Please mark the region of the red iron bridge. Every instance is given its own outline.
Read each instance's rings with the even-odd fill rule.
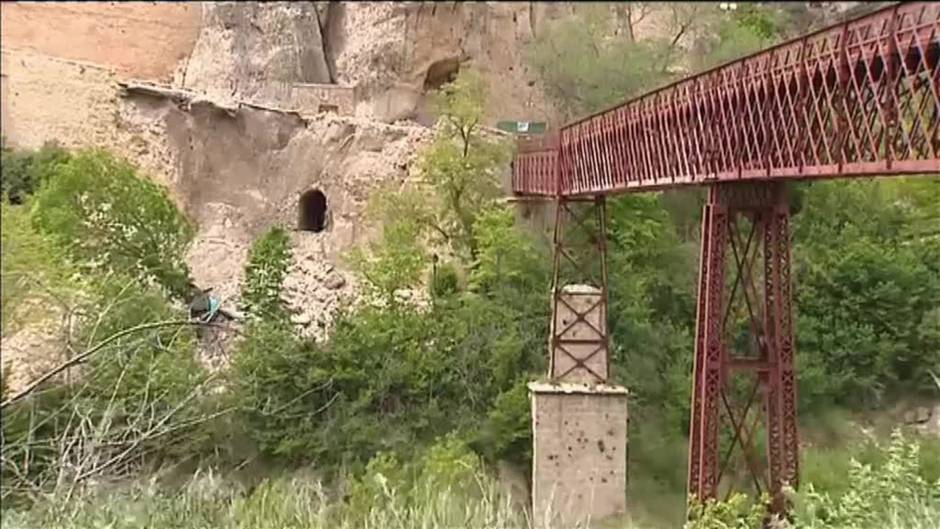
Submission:
[[[556,201],[554,302],[557,308],[562,285],[574,279],[584,282],[585,275],[565,277],[566,263],[581,271],[591,264],[578,263],[568,233],[580,228],[594,232],[592,258],[601,271],[588,282],[600,289],[606,310],[607,293],[605,195],[698,186],[710,188],[703,216],[689,451],[689,494],[703,499],[735,486],[732,474],[740,463],[757,491],[773,494],[775,511],[786,510],[781,490],[785,484],[798,485],[799,445],[796,418],[795,348],[791,297],[789,216],[785,181],[790,180],[940,174],[940,3],[901,3],[807,35],[688,78],[568,124],[541,137],[520,137],[512,172],[512,191],[518,196]],[[730,336],[729,315],[746,304],[752,347],[737,351]],[[596,330],[596,354],[610,355],[606,324]],[[732,378],[744,376],[753,383],[747,395],[730,389]],[[563,329],[552,329],[552,344],[565,350]],[[755,454],[753,442],[756,435],[765,435],[766,453]],[[720,447],[721,430],[730,432],[731,443]],[[572,355],[575,362],[585,368],[589,359]],[[578,208],[594,209],[579,215]]]

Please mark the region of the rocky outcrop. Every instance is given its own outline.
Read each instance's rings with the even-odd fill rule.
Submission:
[[[317,9],[312,2],[220,2],[204,4],[202,28],[179,84],[185,88],[204,93],[214,98],[259,100],[278,99],[278,91],[294,83],[331,83],[332,79],[324,50]]]
[[[357,288],[354,278],[342,268],[342,253],[372,236],[363,215],[369,196],[382,186],[403,184],[409,177],[410,167],[420,145],[430,139],[433,131],[416,125],[389,125],[363,119],[325,114],[310,116],[249,104],[228,105],[175,92],[144,91],[124,93],[124,128],[154,132],[164,140],[153,145],[171,159],[175,175],[173,185],[183,206],[200,228],[187,258],[194,280],[201,288],[212,288],[226,306],[236,306],[248,249],[253,239],[273,224],[296,230],[291,233],[295,254],[286,284],[288,302],[297,312],[295,324],[308,336],[321,340],[329,329],[335,309],[355,298]],[[297,231],[299,200],[304,191],[320,190],[326,198],[329,221],[322,232]]]
[[[294,322],[310,336],[322,338],[337,307],[356,297],[356,277],[342,269],[342,253],[371,236],[362,214],[368,199],[382,184],[404,183],[417,150],[434,132],[408,119],[430,124],[425,97],[461,69],[470,66],[480,70],[494,95],[488,108],[490,125],[498,119],[545,119],[552,112],[522,60],[525,45],[557,8],[537,3],[430,3],[408,2],[366,3],[223,3],[153,11],[167,14],[166,31],[173,32],[193,21],[190,33],[162,43],[173,51],[165,60],[151,60],[138,70],[126,69],[135,59],[108,49],[93,34],[83,35],[81,54],[102,64],[49,55],[63,50],[46,42],[40,51],[9,49],[6,31],[3,38],[3,132],[14,146],[35,147],[54,139],[68,147],[106,147],[138,164],[144,173],[165,185],[199,228],[188,258],[196,284],[221,296],[226,307],[235,306],[250,240],[274,224],[295,228],[300,194],[316,188],[326,196],[330,221],[323,232],[294,231],[291,235],[297,250],[288,281],[290,304],[299,310]],[[287,88],[298,83],[333,83],[355,87],[358,100],[355,117],[301,114],[279,105]],[[135,42],[135,50],[160,50],[159,22],[121,19],[113,32],[115,39],[134,28],[145,41]],[[112,13],[69,4],[59,18],[72,14],[91,21]],[[154,89],[128,82],[135,78],[169,80],[174,69],[172,85]],[[20,339],[28,348],[37,340],[24,334]]]
[[[329,47],[335,64],[338,82],[356,86],[360,104],[358,115],[388,122],[404,119],[428,120],[425,98],[428,91],[437,88],[461,68],[471,66],[481,71],[492,94],[501,94],[492,98],[488,107],[489,121],[494,122],[499,119],[543,119],[553,113],[536,83],[535,74],[524,64],[524,47],[546,21],[561,13],[552,4],[532,2],[349,2],[338,4],[327,31]]]

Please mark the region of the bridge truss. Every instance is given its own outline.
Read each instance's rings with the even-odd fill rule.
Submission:
[[[605,259],[604,198],[613,194],[698,186],[710,188],[703,215],[689,450],[689,494],[701,498],[717,497],[720,483],[734,484],[732,460],[743,464],[755,489],[772,494],[777,512],[785,508],[781,492],[784,484],[798,485],[799,446],[797,428],[794,335],[790,267],[790,238],[786,180],[940,174],[940,3],[906,2],[805,36],[686,79],[569,124],[539,138],[520,138],[511,183],[516,195],[555,200],[561,213],[575,203],[593,204],[598,215],[595,257]],[[558,270],[569,252],[560,219],[556,221],[554,304],[564,277]],[[763,457],[754,450],[755,438],[763,431],[766,448]],[[607,301],[606,268],[602,262],[601,298]],[[598,349],[609,350],[605,324]]]

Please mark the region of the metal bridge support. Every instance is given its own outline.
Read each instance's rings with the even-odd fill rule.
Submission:
[[[552,293],[552,321],[550,333],[550,365],[549,374],[552,380],[598,383],[607,383],[610,349],[610,343],[607,322],[608,280],[606,264],[606,218],[605,197],[598,196],[583,198],[559,198],[556,207]]]
[[[688,494],[700,499],[718,498],[721,488],[726,496],[735,488],[752,485],[757,493],[770,493],[773,512],[782,512],[786,508],[781,489],[786,484],[797,487],[799,454],[796,415],[796,392],[791,294],[789,212],[785,186],[783,182],[751,183],[712,184],[703,214],[691,414]],[[767,450],[763,457],[755,452],[754,443],[763,429]]]

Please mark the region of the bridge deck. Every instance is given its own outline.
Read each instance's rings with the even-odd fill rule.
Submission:
[[[572,123],[539,138],[521,138],[513,165],[512,188],[519,195],[576,195],[644,191],[733,180],[756,180],[940,173],[940,3],[918,2],[901,4],[793,40],[683,80]]]

